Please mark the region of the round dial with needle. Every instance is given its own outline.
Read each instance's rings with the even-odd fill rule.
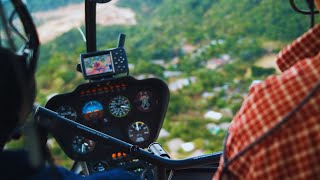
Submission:
[[[97,101],[88,101],[84,106],[82,110],[82,113],[84,117],[87,121],[92,121],[97,120],[103,117],[103,107],[101,103]]]
[[[123,117],[127,115],[131,109],[130,102],[127,97],[122,96],[118,96],[114,98],[110,101],[109,108],[111,114],[116,117]]]
[[[81,136],[75,136],[73,139],[72,143],[72,147],[73,151],[79,154],[86,154],[92,151],[93,151],[93,150],[95,146],[95,142],[92,141]]]
[[[132,123],[129,128],[128,133],[130,140],[136,143],[141,143],[147,140],[150,136],[150,132],[149,128],[144,122],[138,121],[133,123]]]
[[[138,110],[143,112],[147,112],[151,111],[153,103],[153,99],[152,94],[150,91],[141,91],[136,95],[136,99],[135,97],[134,103],[138,106],[137,107]]]
[[[64,106],[60,106],[56,111],[59,115],[71,120],[74,120],[74,122],[77,118],[77,113],[71,106],[67,105],[62,105]]]

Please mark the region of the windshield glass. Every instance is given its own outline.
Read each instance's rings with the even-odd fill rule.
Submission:
[[[0,42],[1,46],[9,49],[15,52],[17,51],[25,45],[27,40],[27,37],[24,30],[21,20],[18,16],[16,11],[14,11],[14,8],[12,3],[11,2],[2,0],[1,2],[0,0],[1,6],[0,13]]]
[[[158,140],[173,158],[182,158],[220,151],[223,149],[223,140],[230,122],[239,109],[252,83],[256,83],[270,75],[280,73],[275,63],[276,53],[287,44],[310,28],[310,17],[295,13],[292,9],[288,1],[270,0],[245,0],[241,1],[231,0],[214,1],[210,0],[185,0],[181,1],[169,0],[114,0],[110,3],[97,5],[97,46],[98,50],[108,49],[116,46],[119,33],[123,33],[127,35],[125,47],[128,57],[130,74],[138,79],[153,77],[160,78],[168,84],[170,91],[170,98],[168,110]],[[80,82],[85,82],[81,73],[76,71],[76,66],[79,62],[79,55],[85,52],[84,0],[50,1],[27,0],[27,4],[31,11],[37,25],[42,45],[37,75],[37,103],[44,105],[50,97],[58,93],[71,92]],[[57,150],[55,155],[64,164],[66,157],[60,157],[61,150]],[[303,9],[308,9],[303,0],[296,3]],[[52,147],[59,148],[53,143]]]

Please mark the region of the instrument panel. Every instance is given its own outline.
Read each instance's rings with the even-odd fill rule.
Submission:
[[[59,115],[87,126],[132,144],[137,145],[142,148],[146,148],[150,144],[156,140],[161,129],[167,108],[169,97],[169,91],[167,85],[161,80],[153,78],[142,80],[137,80],[130,76],[115,79],[88,83],[79,85],[73,92],[57,95],[51,98],[46,104],[46,108],[56,111]],[[99,142],[95,142],[87,138],[80,135],[76,131],[72,131],[66,127],[57,127],[53,134],[62,148],[68,156],[75,160],[98,160],[112,158],[112,156],[120,150],[109,144],[103,144]]]

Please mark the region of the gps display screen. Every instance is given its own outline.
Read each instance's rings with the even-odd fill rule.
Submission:
[[[108,73],[113,73],[114,71],[114,69],[110,53],[106,54],[83,58],[83,63],[85,71],[85,75],[87,76],[91,76]]]

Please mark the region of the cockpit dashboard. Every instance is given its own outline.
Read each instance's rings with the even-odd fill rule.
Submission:
[[[82,84],[78,86],[75,90],[69,93],[60,94],[53,97],[46,103],[46,108],[56,111],[59,115],[79,123],[90,127],[94,129],[140,147],[145,148],[157,139],[164,119],[168,104],[169,96],[169,91],[167,85],[161,80],[153,78],[142,80],[138,80],[130,76],[120,78]],[[74,132],[67,128],[59,127],[55,136],[56,140],[69,157],[78,161],[110,160],[126,156],[126,153],[120,151],[115,147],[109,144],[104,144],[93,141]]]

